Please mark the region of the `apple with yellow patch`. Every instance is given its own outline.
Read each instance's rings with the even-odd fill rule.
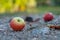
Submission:
[[[17,17],[13,18],[10,22],[10,27],[15,31],[19,31],[23,30],[24,26],[25,28],[25,23],[23,19],[19,17]]]

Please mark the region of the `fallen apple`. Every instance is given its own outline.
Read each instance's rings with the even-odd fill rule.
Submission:
[[[30,22],[37,22],[41,19],[40,18],[36,18],[34,21],[33,18],[29,16],[28,15],[25,19],[25,21]]]
[[[54,17],[52,13],[49,12],[45,14],[43,18],[45,22],[46,21],[50,21],[53,20]]]
[[[10,22],[10,27],[15,31],[20,31],[25,27],[25,23],[23,19],[19,17],[14,17],[16,18],[12,18],[12,20]]]
[[[28,15],[25,19],[25,21],[29,22],[33,22],[33,18],[29,16]]]

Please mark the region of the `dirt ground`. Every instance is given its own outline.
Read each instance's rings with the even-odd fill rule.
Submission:
[[[50,29],[51,28],[47,27],[47,24],[51,24],[58,25],[58,24],[60,21],[60,16],[56,15],[53,17],[55,17],[52,21],[45,23],[47,22],[44,22],[42,15],[31,15],[35,21],[36,18],[40,18],[40,21],[36,22],[37,23],[32,23],[32,26],[28,26],[30,25],[26,23],[25,28],[21,31],[16,32],[11,29],[9,24],[9,20],[14,17],[16,16],[10,16],[12,17],[5,16],[1,18],[0,19],[0,40],[60,40],[60,30]],[[24,16],[17,16],[20,17],[24,18]],[[59,25],[60,25],[60,24],[59,23]],[[32,28],[32,29],[31,30],[31,28]]]

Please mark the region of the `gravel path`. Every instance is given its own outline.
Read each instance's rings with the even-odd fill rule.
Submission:
[[[34,19],[40,17],[42,19],[38,22],[34,23],[32,23],[32,27],[34,28],[30,29],[31,27],[28,25],[30,24],[26,24],[25,28],[21,31],[16,32],[11,29],[9,25],[9,20],[13,17],[4,17],[0,19],[0,40],[60,40],[60,30],[51,29],[51,30],[47,27],[46,23],[43,21],[42,17],[38,16],[33,16]],[[55,16],[55,19],[47,23],[52,24],[59,24],[60,20],[60,16]]]

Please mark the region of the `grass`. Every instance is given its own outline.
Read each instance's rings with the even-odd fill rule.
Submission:
[[[48,6],[50,7],[46,6],[39,6],[41,7],[37,7],[36,9],[33,10],[33,9],[28,13],[33,13],[34,15],[34,13],[39,14],[43,14],[47,12],[51,12],[57,15],[60,15],[60,6]],[[4,15],[0,14],[0,18],[2,16],[13,16],[14,15],[15,16],[23,14],[27,14],[27,12],[17,12],[12,14],[10,13],[6,13],[2,14]],[[34,11],[35,12],[33,12],[33,11]]]

